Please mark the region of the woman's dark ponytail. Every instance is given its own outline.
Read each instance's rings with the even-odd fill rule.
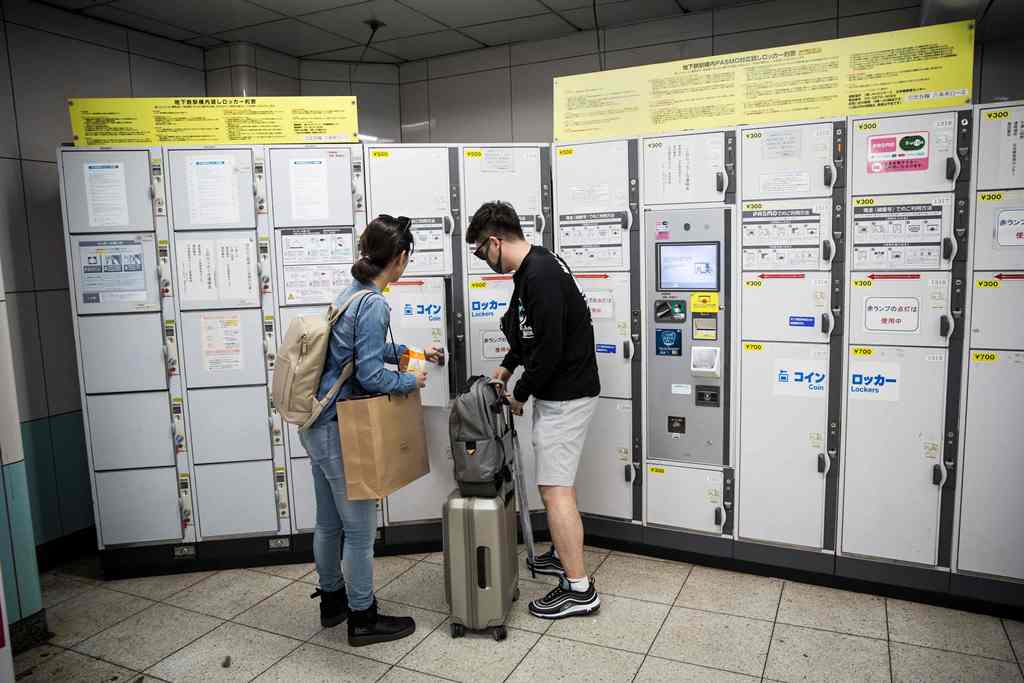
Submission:
[[[413,236],[410,228],[411,220],[405,217],[395,218],[386,214],[382,214],[368,224],[359,241],[360,258],[356,260],[351,269],[351,274],[356,280],[365,283],[376,278],[399,256],[405,251],[411,255],[413,250]]]

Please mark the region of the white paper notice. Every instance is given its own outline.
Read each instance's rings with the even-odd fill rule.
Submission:
[[[209,301],[217,299],[215,242],[211,240],[185,240],[180,242],[177,250],[181,275],[181,298],[183,302]]]
[[[481,337],[482,353],[483,358],[489,360],[502,360],[509,350],[509,346],[506,338],[500,330],[483,332]]]
[[[350,265],[345,264],[328,264],[324,265],[310,265],[288,266],[283,269],[284,277],[285,300],[287,304],[311,304],[332,303],[340,292],[344,291],[351,283]]]
[[[255,239],[251,237],[211,238],[179,241],[178,254],[182,288],[181,297],[185,303],[208,302],[254,303],[258,301],[256,268]]]
[[[759,174],[760,192],[764,194],[785,194],[806,193],[810,191],[810,177],[808,173],[795,171],[785,171]]]
[[[240,222],[238,187],[234,158],[214,158],[205,156],[188,158],[187,173],[190,219],[191,226],[216,225],[232,225]]]
[[[233,370],[241,369],[243,364],[241,324],[240,315],[236,313],[201,314],[202,353],[204,366],[207,372]]]
[[[801,134],[796,130],[780,129],[780,130],[765,131],[763,139],[763,152],[765,160],[775,160],[796,158],[800,156],[801,148]]]
[[[130,223],[127,200],[127,190],[123,163],[86,162],[84,166],[86,199],[90,228],[99,227],[124,226]]]
[[[147,298],[144,267],[143,242],[139,240],[94,240],[79,242],[80,285],[83,304],[92,304],[122,302],[145,302]]]
[[[253,238],[244,237],[240,238],[227,238],[216,240],[217,256],[217,286],[219,299],[229,301],[242,300],[248,302],[257,300],[256,287],[257,279],[254,243]]]
[[[293,219],[303,221],[320,221],[327,220],[329,215],[327,164],[323,158],[290,159],[290,190]]]
[[[893,298],[870,297],[865,300],[865,328],[872,331],[895,332],[913,332],[919,328],[920,301],[916,298]]]
[[[584,294],[592,315],[593,319],[610,319],[614,317],[615,309],[615,304],[613,291],[600,289],[585,291]]]
[[[481,168],[481,172],[505,173],[514,174],[516,170],[515,161],[514,149],[504,148],[488,148],[483,150],[483,154]]]

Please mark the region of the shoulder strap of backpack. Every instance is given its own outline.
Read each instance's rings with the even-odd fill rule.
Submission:
[[[341,374],[324,397],[320,400],[307,421],[300,427],[300,431],[307,429],[318,419],[324,409],[332,403],[343,385],[351,377],[353,370],[353,362],[349,361],[343,368]],[[348,300],[339,308],[330,307],[327,314],[328,325],[333,329],[334,325],[348,309],[351,305],[369,294],[371,290],[363,289],[352,294]]]

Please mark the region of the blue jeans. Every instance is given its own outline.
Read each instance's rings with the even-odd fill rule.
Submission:
[[[316,500],[316,524],[314,534],[314,555],[321,590],[336,591],[344,585],[347,590],[349,607],[353,610],[367,610],[374,601],[373,584],[373,549],[377,524],[376,500],[349,501],[347,497],[337,421],[330,421],[300,433],[300,441],[310,457]],[[344,531],[344,552],[341,554],[341,538]]]

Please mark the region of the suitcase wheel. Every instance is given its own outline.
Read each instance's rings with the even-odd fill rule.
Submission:
[[[513,601],[516,602],[519,600],[520,596],[520,588],[516,587],[513,594]]]
[[[465,629],[464,625],[455,623],[451,623],[450,626],[451,637],[455,639],[463,637],[465,634]]]
[[[507,628],[503,625],[494,628],[493,633],[494,640],[499,642],[504,641],[507,637]]]

